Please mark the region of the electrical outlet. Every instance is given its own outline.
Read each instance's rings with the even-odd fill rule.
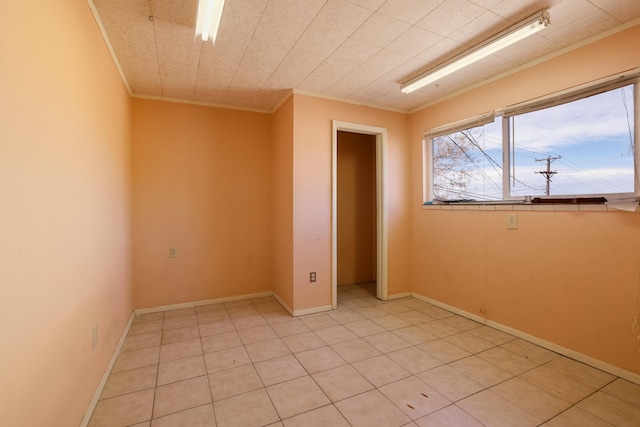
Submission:
[[[97,324],[94,324],[92,327],[92,350],[95,350],[97,346],[98,342],[98,328]]]
[[[511,214],[507,214],[507,229],[518,229],[518,215],[514,213],[509,213]]]
[[[175,247],[171,247],[169,251],[169,257],[172,258],[176,258],[177,256],[177,249]]]
[[[316,282],[316,272],[310,272],[309,276],[309,280],[311,283]]]

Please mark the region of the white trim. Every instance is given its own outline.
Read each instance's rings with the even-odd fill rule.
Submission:
[[[388,300],[392,300],[396,299],[409,297],[411,296],[411,292],[402,292],[404,293],[400,293],[388,295]]]
[[[383,300],[388,300],[388,201],[387,197],[388,193],[388,165],[387,160],[388,156],[387,145],[387,130],[380,128],[382,131],[376,135],[376,197],[377,219],[377,275],[376,279],[377,291],[377,297]]]
[[[433,193],[433,180],[426,178],[431,176],[431,172],[433,169],[433,154],[431,148],[431,144],[428,138],[423,137],[421,146],[422,150],[422,175],[421,179],[422,183],[422,199],[423,205],[429,201],[429,195]]]
[[[93,0],[87,0],[88,5],[90,9],[102,36],[108,50],[116,68],[127,91],[130,96],[132,96],[132,92],[125,75],[121,67],[108,37]]]
[[[410,112],[406,109],[396,109],[385,106],[377,105],[346,98],[342,97],[328,95],[315,92],[298,89],[294,88],[292,93],[312,97],[334,101],[371,108],[403,114],[407,114]]]
[[[591,366],[632,382],[640,385],[640,375],[627,371],[623,369],[598,360],[591,357],[567,348],[558,345],[552,342],[536,337],[515,329],[487,319],[486,325],[512,335],[560,354]]]
[[[331,284],[332,306],[333,309],[337,309],[337,139],[338,125],[334,120],[332,123],[332,180],[331,221]]]
[[[589,44],[600,40],[640,24],[640,17],[611,29],[522,65],[439,98],[412,109],[400,109],[368,103],[342,97],[332,96],[315,92],[293,88],[276,107],[270,110],[255,109],[226,105],[181,99],[167,98],[160,96],[149,96],[138,94],[133,94],[107,35],[93,0],[87,0],[88,5],[110,53],[112,59],[129,95],[134,98],[149,99],[231,109],[265,113],[273,113],[285,102],[292,93],[356,105],[403,114],[412,114],[449,99],[487,84],[536,65]]]
[[[244,111],[267,114],[272,114],[274,111],[263,109],[236,106],[223,104],[219,104],[210,102],[168,97],[151,95],[131,94],[132,98],[152,100],[186,104],[225,109]]]
[[[640,83],[636,83],[634,87],[634,146],[636,146],[637,142],[640,141]],[[640,172],[640,150],[634,148],[634,194],[640,193],[640,184],[639,180]]]
[[[493,110],[488,112],[440,126],[425,131],[423,137],[426,139],[432,139],[452,133],[462,131],[494,122],[496,117],[498,116],[497,111]]]
[[[98,386],[81,422],[80,427],[87,427],[104,388],[113,368],[113,367],[127,336],[135,316],[135,315],[132,311],[128,322],[113,353],[109,363]]]
[[[504,118],[503,115],[501,128],[502,130],[502,157],[503,161],[502,163],[503,171],[509,171],[502,174],[502,200],[512,200],[510,193],[511,189],[511,177],[515,175],[515,164],[512,160],[512,154],[515,158],[515,138],[512,138],[512,121]]]
[[[305,315],[312,314],[320,312],[329,311],[334,308],[330,305],[322,306],[299,310],[294,310],[285,303],[277,294],[273,293],[273,296],[284,309],[293,317],[303,316]]]
[[[451,74],[461,70],[487,57],[498,54],[502,50],[514,44],[543,30],[550,25],[550,16],[548,11],[543,9],[535,14],[480,43],[468,49],[448,60],[418,75],[401,85],[401,92],[407,94],[411,93],[443,78]]]
[[[325,306],[313,307],[311,308],[299,310],[294,310],[293,312],[293,316],[296,317],[322,312],[329,311],[333,310],[333,308],[330,304]]]
[[[496,201],[483,203],[437,204],[439,203],[423,204],[420,210],[455,210],[460,211],[464,210],[471,211],[520,211],[547,212],[551,211],[558,212],[627,212],[631,213],[640,211],[640,206],[637,200],[628,199],[615,202],[608,202],[604,204],[536,204],[526,203],[510,200],[500,202]]]
[[[273,108],[270,111],[271,114],[275,113],[293,94],[293,89],[291,89],[287,91],[287,95]]]
[[[606,372],[634,383],[640,385],[640,374],[636,374],[625,370],[616,366],[600,361],[591,357],[543,339],[534,336],[513,328],[468,312],[422,295],[412,292],[411,296],[418,299],[480,323],[509,334],[547,349]]]
[[[640,24],[640,18],[636,18],[621,25],[556,51],[514,68],[472,85],[431,101],[413,109],[405,112],[408,114],[412,114],[460,95],[511,75],[575,50],[613,35],[633,27]]]
[[[594,95],[607,93],[619,89],[633,86],[633,93],[634,105],[638,105],[638,88],[640,88],[640,66],[625,71],[555,92],[506,106],[499,109],[433,128],[423,132],[426,139],[426,157],[423,152],[423,175],[422,179],[423,189],[427,189],[426,196],[423,195],[423,204],[434,201],[436,197],[434,190],[435,173],[433,161],[434,139],[444,135],[456,133],[466,129],[471,129],[497,122],[497,118],[501,116],[501,165],[503,170],[510,173],[502,173],[502,198],[497,200],[488,200],[470,201],[466,203],[502,203],[512,201],[524,201],[525,196],[511,195],[513,188],[512,179],[515,175],[515,164],[513,160],[516,145],[513,125],[515,117],[533,112],[545,110],[574,103],[588,98]],[[627,200],[636,200],[638,195],[638,167],[637,163],[640,155],[636,149],[634,153],[634,191],[619,193],[604,192],[600,193],[581,193],[553,194],[553,198],[597,197],[604,196],[614,205]],[[638,124],[639,110],[635,107],[634,122]],[[534,197],[550,198],[548,196],[534,195]],[[543,210],[555,210],[547,206]],[[640,126],[635,126],[636,132]],[[547,193],[549,187],[547,179]],[[459,207],[454,209],[465,210]]]
[[[288,98],[293,93],[292,89],[285,97],[274,109],[270,110],[220,104],[201,101],[150,95],[139,94],[133,93],[120,64],[101,20],[97,9],[93,0],[86,0],[99,29],[112,59],[120,77],[130,97],[135,98],[162,101],[211,107],[270,114],[276,111]]]
[[[137,309],[134,312],[136,316],[143,314],[146,314],[164,311],[194,307],[199,306],[219,303],[242,300],[274,296],[273,291],[269,291],[265,292],[237,296],[225,297],[213,299],[188,302],[168,305],[147,308]],[[281,301],[277,298],[278,302]]]
[[[444,309],[453,313],[470,319],[483,324],[487,324],[484,318],[478,315],[473,314],[455,307],[427,297],[421,295],[413,292],[411,292],[411,296],[417,299],[422,301],[427,302],[440,308]]]
[[[286,304],[276,293],[273,293],[273,296],[280,305],[292,316],[295,315],[292,313],[294,313],[293,309]]]
[[[594,95],[607,92],[627,86],[640,83],[640,67],[635,67],[628,70],[554,92],[550,93],[506,106],[502,110],[502,118],[508,118],[565,104],[584,99]]]
[[[331,278],[332,288],[332,308],[337,309],[337,161],[338,130],[376,136],[376,179],[377,241],[376,245],[377,273],[376,281],[377,287],[377,297],[383,300],[388,300],[388,201],[387,196],[388,192],[387,137],[387,129],[378,127],[333,120],[332,125],[332,198],[331,221],[331,256],[332,274]]]

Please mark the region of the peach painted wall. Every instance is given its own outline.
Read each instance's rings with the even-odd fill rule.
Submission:
[[[270,114],[134,98],[132,102],[133,132],[132,168],[133,200],[133,279],[135,308],[149,307],[271,291],[271,213]],[[169,247],[177,248],[177,258],[169,258]]]
[[[639,25],[420,111],[410,116],[410,134],[412,154],[412,238],[411,289],[415,292],[480,316],[482,307],[486,308],[486,318],[636,374],[640,374],[639,344],[631,330],[632,312],[639,307],[636,294],[639,285],[638,266],[640,259],[640,213],[614,212],[519,212],[519,230],[506,230],[506,212],[454,211],[422,210],[422,135],[425,130],[474,115],[604,77],[640,66],[640,50],[636,47],[640,36]]]
[[[294,94],[293,202],[294,248],[294,271],[293,281],[295,310],[301,310],[317,307],[325,307],[331,305],[331,220],[332,120],[336,120],[386,128],[388,135],[388,186],[389,268],[388,272],[389,294],[409,291],[409,203],[411,183],[410,178],[410,156],[407,131],[407,115],[398,113],[299,94]],[[317,283],[309,283],[309,274],[312,270],[317,272]]]
[[[0,426],[76,426],[80,424],[132,312],[130,245],[130,111],[129,98],[86,2],[75,0],[52,2],[3,2],[0,9],[0,184],[0,336],[3,340],[0,355]],[[98,325],[98,346],[93,351],[91,327]]]
[[[271,168],[272,172],[273,244],[272,250],[273,268],[273,291],[289,308],[293,308],[293,261],[294,257],[293,248],[293,96],[291,96],[272,114],[271,125]]]
[[[339,131],[337,149],[338,168],[337,175],[337,279],[338,285],[350,284],[376,281],[377,261],[376,242],[376,136]]]

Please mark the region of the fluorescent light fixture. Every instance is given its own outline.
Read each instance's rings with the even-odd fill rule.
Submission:
[[[204,43],[211,37],[213,44],[215,42],[224,6],[224,0],[198,0],[198,8],[196,22],[196,37],[200,35]]]
[[[431,83],[443,77],[453,73],[473,63],[499,51],[525,38],[534,34],[548,26],[550,23],[550,14],[544,10],[502,32],[483,43],[459,55],[437,67],[409,81],[401,86],[402,93],[410,93]]]

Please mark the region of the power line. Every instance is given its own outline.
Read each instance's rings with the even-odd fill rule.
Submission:
[[[562,156],[562,163],[570,169],[587,176],[594,182],[600,184],[599,188],[589,181],[586,182],[577,178],[573,177],[574,180],[579,184],[585,185],[592,189],[594,193],[605,191],[603,187],[607,187],[612,192],[624,192],[625,190],[614,185],[608,180],[603,178],[596,173],[592,173],[592,169],[585,169],[565,156]],[[572,178],[570,173],[566,178]]]
[[[463,189],[451,187],[445,185],[439,184],[434,183],[434,188],[450,193],[456,196],[464,199],[483,200],[501,200],[502,198],[501,193],[497,195],[493,195],[485,193],[479,193],[471,191],[467,189]]]
[[[550,194],[550,184],[552,176],[558,173],[557,171],[551,171],[550,167],[552,162],[563,157],[559,155],[555,157],[547,156],[547,159],[535,159],[536,162],[542,161],[546,161],[547,165],[546,170],[541,171],[537,171],[534,173],[544,175],[546,179],[546,195],[549,196]]]
[[[470,134],[470,132],[465,133],[464,131],[459,132],[470,141],[490,162],[493,166],[493,167],[501,176],[502,172],[502,165],[496,162],[479,144],[475,139],[475,137]],[[529,185],[518,179],[513,176],[514,184],[517,182],[526,187],[533,190],[537,190],[535,188]]]
[[[472,156],[468,154],[466,150],[457,142],[449,135],[445,135],[469,160],[474,167],[480,174],[484,176],[484,178],[496,187],[501,192],[501,187],[493,181],[489,175],[485,172],[483,168],[480,167]]]

